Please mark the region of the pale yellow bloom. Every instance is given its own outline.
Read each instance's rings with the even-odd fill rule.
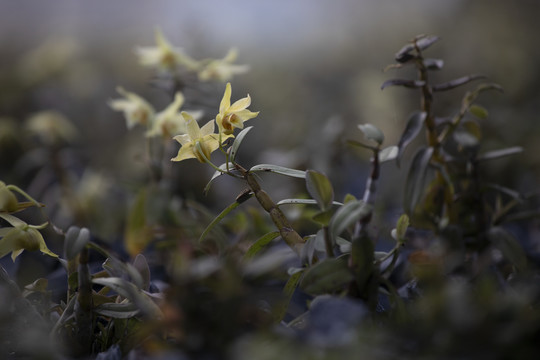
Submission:
[[[173,46],[164,36],[160,29],[155,29],[155,38],[156,46],[150,47],[138,47],[136,50],[136,54],[138,55],[140,64],[144,66],[152,67],[167,71],[173,70],[179,65],[185,66],[189,70],[196,71],[199,66],[198,62],[188,56],[179,48]]]
[[[171,159],[173,161],[181,161],[186,159],[195,158],[201,162],[206,162],[206,159],[210,158],[211,153],[219,148],[219,135],[214,132],[215,128],[215,124],[213,120],[209,122],[200,128],[196,120],[189,114],[185,112],[180,113],[184,118],[187,124],[187,134],[178,135],[173,138],[182,145],[176,157]],[[231,136],[222,136],[222,142]]]
[[[245,73],[249,70],[249,65],[241,65],[233,64],[237,57],[237,50],[234,48],[232,48],[223,59],[209,60],[203,66],[202,64],[202,69],[198,72],[198,76],[201,81],[215,80],[222,81],[227,81],[231,79],[233,75]]]
[[[242,129],[244,127],[243,123],[248,120],[256,117],[260,112],[253,112],[247,109],[251,103],[250,95],[237,101],[231,105],[231,87],[230,83],[227,83],[224,95],[220,104],[219,113],[216,117],[216,122],[218,125],[220,133],[227,135],[233,134],[234,128],[238,128]]]
[[[39,250],[43,253],[53,257],[59,257],[49,250],[42,235],[38,230],[45,227],[47,223],[37,226],[29,225],[21,220],[11,215],[5,214],[0,214],[3,219],[10,223],[14,227],[5,228],[1,228],[0,231],[0,257],[1,258],[11,252],[11,256],[13,261],[25,250],[30,251],[35,251]]]
[[[53,110],[49,110],[36,113],[30,116],[26,123],[26,128],[31,134],[36,136],[44,143],[48,145],[55,145],[64,142],[71,142],[77,138],[77,130],[69,120],[62,114]]]
[[[109,102],[111,108],[117,111],[122,111],[126,119],[126,124],[128,129],[133,128],[136,124],[147,125],[153,121],[155,110],[148,102],[138,95],[124,90],[122,87],[118,87],[117,92],[124,96],[124,99],[116,99]]]

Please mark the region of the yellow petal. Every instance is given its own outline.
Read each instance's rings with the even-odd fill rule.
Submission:
[[[248,96],[237,101],[230,106],[228,110],[229,113],[233,113],[244,110],[251,104],[251,99],[249,95],[246,95]]]
[[[178,152],[177,156],[171,159],[171,161],[181,161],[186,159],[195,158],[197,158],[196,157],[193,151],[194,143],[189,143],[187,144],[182,146]]]
[[[187,133],[192,141],[194,141],[200,138],[201,137],[200,130],[199,126],[196,120],[188,113],[184,111],[184,112],[181,113],[187,123]]]
[[[188,134],[182,134],[180,135],[174,136],[173,139],[180,143],[182,146],[186,145],[191,142],[191,140]]]
[[[215,128],[215,124],[213,120],[211,120],[202,127],[200,133],[201,137],[204,137],[214,133]]]
[[[235,48],[231,48],[222,60],[224,62],[232,63],[233,62],[236,60],[238,53],[237,49]]]
[[[259,112],[252,112],[246,109],[238,112],[235,115],[243,122],[256,117],[258,116]]]
[[[226,84],[226,88],[222,99],[220,104],[219,111],[220,113],[224,113],[230,106],[230,101],[232,89],[231,91],[231,85],[232,84],[228,83]]]

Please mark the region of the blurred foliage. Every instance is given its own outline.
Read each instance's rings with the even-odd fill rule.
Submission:
[[[341,358],[363,355],[368,358],[536,358],[540,333],[538,271],[539,263],[537,169],[535,136],[538,90],[537,48],[529,45],[535,33],[529,20],[533,13],[496,0],[487,6],[481,1],[454,7],[461,26],[440,31],[451,36],[416,36],[396,53],[394,63],[381,72],[381,64],[402,37],[380,33],[347,52],[334,42],[316,56],[307,48],[308,56],[244,52],[252,67],[235,63],[239,52],[216,46],[216,59],[201,55],[210,42],[201,35],[192,52],[177,47],[157,28],[153,45],[136,48],[142,71],[131,57],[88,56],[93,51],[71,38],[46,42],[24,55],[11,58],[10,68],[0,68],[0,303],[0,358],[168,359]],[[501,47],[462,40],[471,34],[486,40],[493,35],[477,24],[484,18],[501,40]],[[463,69],[477,69],[483,73],[462,74]],[[357,22],[347,36],[361,32]],[[127,120],[127,133],[120,116]]]

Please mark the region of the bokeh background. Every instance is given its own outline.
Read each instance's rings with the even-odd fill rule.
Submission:
[[[136,190],[149,177],[144,162],[144,130],[127,131],[123,117],[108,106],[107,101],[118,96],[114,89],[119,85],[144,96],[159,110],[170,102],[170,94],[155,85],[152,71],[139,66],[133,48],[153,45],[156,25],[161,28],[168,39],[196,59],[223,57],[231,46],[239,49],[239,64],[250,64],[250,72],[233,78],[233,101],[249,93],[253,100],[251,109],[261,113],[251,124],[256,126],[243,145],[241,160],[247,165],[266,163],[324,171],[334,182],[338,199],[347,193],[362,194],[368,169],[368,154],[343,146],[346,139],[362,140],[356,124],[370,122],[384,130],[387,146],[397,143],[408,115],[419,107],[418,93],[401,88],[379,88],[386,79],[413,76],[409,70],[383,70],[403,44],[418,34],[434,34],[442,39],[429,50],[428,56],[446,60],[444,69],[433,76],[442,82],[471,73],[481,73],[504,87],[505,94],[483,94],[479,101],[491,114],[483,123],[485,136],[484,150],[518,145],[526,148],[523,156],[494,163],[487,174],[501,178],[504,185],[534,192],[540,177],[539,157],[540,64],[539,27],[540,2],[533,0],[444,0],[369,0],[313,1],[192,0],[166,1],[0,0],[0,141],[0,178],[7,183],[16,183],[47,204],[61,227],[73,224],[73,216],[62,210],[61,195],[50,188],[53,177],[42,166],[49,160],[32,151],[36,138],[26,130],[24,123],[36,112],[54,109],[71,121],[78,134],[61,154],[62,161],[76,169],[72,191],[81,193],[88,207],[94,202],[107,203],[107,215],[102,210],[85,224],[112,242],[122,224],[128,199],[118,188]],[[226,180],[218,181],[208,196],[202,195],[203,188],[212,171],[194,160],[172,166],[171,183],[182,196],[192,197],[218,210],[231,201],[241,188]],[[404,171],[388,163],[384,168],[380,193],[391,217],[397,216]],[[441,94],[434,102],[439,116],[454,115],[466,87]],[[225,84],[216,83],[204,87],[205,118],[214,118]],[[303,192],[303,185],[264,178],[276,200]],[[178,148],[173,142],[167,149],[172,156]],[[188,105],[197,103],[187,95]]]

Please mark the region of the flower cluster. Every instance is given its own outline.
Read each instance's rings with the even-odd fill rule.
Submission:
[[[180,161],[191,158],[195,158],[202,162],[207,162],[212,152],[216,150],[229,138],[233,137],[234,128],[243,128],[243,123],[248,120],[256,117],[259,112],[253,112],[247,109],[251,103],[251,99],[249,95],[237,101],[231,105],[231,86],[228,82],[220,105],[219,112],[216,117],[201,128],[199,126],[192,116],[184,112],[182,114],[187,123],[187,134],[181,135],[174,137],[182,146],[177,155],[171,161]],[[218,133],[214,133],[215,129],[215,122],[218,126]]]

